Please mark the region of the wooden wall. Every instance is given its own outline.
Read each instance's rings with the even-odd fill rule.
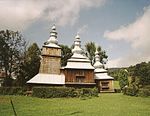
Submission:
[[[114,89],[113,80],[96,80],[96,85],[99,91],[102,92],[114,92]],[[109,83],[105,85],[104,84],[104,83]]]
[[[95,83],[94,78],[94,71],[93,70],[79,69],[66,69],[64,70],[65,78],[65,82],[69,82],[82,83]],[[82,80],[82,82],[79,82],[78,78],[81,78]]]
[[[42,58],[40,66],[40,71],[39,71],[40,73],[55,74],[60,74],[61,60],[61,49],[59,48],[43,47],[42,50]]]
[[[57,56],[61,57],[61,49],[59,48],[45,47],[43,45],[42,51],[42,55],[48,55],[53,56]]]
[[[43,58],[41,62],[40,69],[40,73],[55,74],[60,74],[60,61],[61,59],[57,57],[49,57],[43,56]]]

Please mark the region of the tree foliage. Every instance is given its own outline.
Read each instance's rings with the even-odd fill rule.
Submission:
[[[95,57],[96,47],[98,51],[100,56],[100,62],[104,64],[107,62],[103,59],[107,59],[109,57],[105,54],[107,53],[103,50],[102,50],[101,46],[97,46],[97,48],[94,42],[89,42],[85,44],[85,48],[87,57],[90,59],[92,65],[93,65],[95,61]]]
[[[128,86],[128,71],[125,69],[121,69],[118,74],[118,78],[120,87],[122,89],[126,86]]]
[[[119,81],[119,85],[122,90],[127,84],[128,87],[129,82],[128,77],[129,79],[129,75],[127,69],[128,68],[111,68],[113,69],[108,69],[108,74],[113,77],[114,77],[115,82],[116,81]]]
[[[114,80],[117,81],[118,81],[119,75],[119,71],[122,69],[120,68],[109,68],[108,71],[108,75],[112,76],[113,78],[114,76]]]
[[[130,76],[132,77],[132,82],[134,82],[138,81],[139,85],[143,86],[148,85],[150,85],[150,62],[146,63],[147,62],[143,62],[139,64],[137,64],[134,66],[129,67]]]
[[[27,69],[30,70],[26,72],[30,72],[28,74],[28,79],[27,77],[28,80],[32,78],[34,76],[39,72],[40,62],[41,57],[40,59],[41,52],[37,44],[35,43],[34,43],[30,46],[29,47],[26,53],[26,60],[28,67],[27,65]]]
[[[71,58],[72,54],[71,49],[73,49],[74,45],[70,46],[72,47],[70,48],[66,45],[60,45],[61,47],[61,66],[66,66],[67,62],[68,59]],[[90,59],[92,66],[94,64],[95,60],[94,56],[95,57],[96,46],[94,42],[90,42],[86,44],[85,47],[85,52],[87,52],[82,54],[86,54],[86,56]],[[105,51],[100,48],[102,47],[98,46],[97,48],[100,56],[100,61],[104,64],[107,62],[105,61],[104,60],[105,58],[106,60],[108,56],[107,56]]]
[[[5,75],[6,77],[4,81],[4,86],[10,86],[12,85],[12,81],[14,77],[15,78],[14,72],[18,69],[18,65],[21,61],[21,57],[23,52],[24,52],[24,49],[26,45],[26,42],[22,36],[18,31],[14,32],[16,31],[7,30],[3,30],[1,31],[0,32],[0,69],[3,69],[5,71]]]
[[[128,68],[129,72],[129,87],[125,88],[123,92],[125,93],[123,94],[134,96],[150,96],[150,62],[146,63],[147,62],[143,62],[139,64],[134,65],[136,66],[131,66]]]
[[[0,69],[5,71],[5,75],[4,82],[3,86],[24,86],[27,80],[31,79],[34,76],[38,73],[40,64],[40,50],[36,43],[34,43],[30,46],[29,46],[27,50],[27,45],[25,40],[21,34],[17,31],[5,30],[7,31],[2,30],[1,32],[0,30]]]
[[[67,62],[68,59],[71,58],[72,55],[71,48],[70,48],[66,45],[60,45],[61,47],[61,66],[66,66]]]
[[[16,80],[16,85],[19,86],[24,86],[26,82],[27,81],[33,77],[39,72],[40,62],[40,58],[41,52],[37,44],[35,43],[33,43],[33,44],[29,46],[26,52],[25,52],[23,61],[21,62],[19,66],[20,70],[18,72],[18,76]]]

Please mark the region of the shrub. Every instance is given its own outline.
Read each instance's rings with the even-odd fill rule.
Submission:
[[[145,97],[150,96],[150,90],[145,88],[141,88],[140,90],[139,88],[138,96]]]
[[[142,88],[137,88],[134,86],[130,87],[127,87],[123,89],[123,94],[133,96],[138,96],[145,97],[150,96],[150,86],[145,86]]]
[[[35,87],[33,88],[33,92],[32,96],[43,98],[52,98],[67,97],[75,97],[75,94],[73,88],[59,87]]]
[[[77,97],[92,96],[98,96],[98,90],[96,89],[87,88],[79,89],[72,88],[66,87],[35,87],[32,89],[33,93],[32,96],[36,97],[45,98],[54,98],[69,97]]]
[[[81,88],[83,89],[78,89],[79,92],[77,93],[79,93],[78,96],[79,97],[83,98],[88,97],[98,97],[98,89],[94,88]]]
[[[26,90],[24,88],[18,87],[0,87],[0,95],[23,95]]]
[[[149,89],[150,91],[150,85],[147,85],[142,88]]]
[[[123,90],[123,94],[132,96],[136,96],[138,91],[139,90],[134,87],[125,87]]]
[[[121,93],[121,89],[114,89],[115,93]]]

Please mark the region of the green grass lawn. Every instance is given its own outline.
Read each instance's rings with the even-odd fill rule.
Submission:
[[[120,89],[119,82],[120,81],[114,81],[114,88],[116,89]]]
[[[13,116],[13,111],[10,102],[10,97],[12,99],[18,116],[150,116],[150,97],[146,98],[138,97],[132,97],[123,95],[120,93],[118,94],[114,93],[110,94],[106,93],[105,94],[101,94],[99,97],[83,100],[79,98],[63,98],[43,99],[37,98],[24,96],[0,96],[0,116]]]

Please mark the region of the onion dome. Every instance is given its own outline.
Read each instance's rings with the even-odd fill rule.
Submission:
[[[101,64],[100,62],[100,58],[99,53],[96,48],[95,57],[95,62],[94,66],[95,70],[97,68],[103,68],[102,62]]]
[[[48,44],[50,43],[57,44],[58,44],[57,35],[56,28],[54,24],[52,27],[52,29],[50,33],[50,37],[48,41],[47,40]]]
[[[81,43],[79,35],[76,35],[74,43],[74,48],[72,50],[73,55],[72,56],[69,60],[68,58],[67,65],[63,68],[68,69],[66,68],[73,69],[90,69],[94,70],[94,68],[91,64],[89,59],[82,53],[84,53],[81,47]]]
[[[74,42],[74,48],[72,49],[72,53],[75,54],[75,53],[78,54],[82,54],[83,52],[83,50],[81,48],[81,43],[79,35],[77,34],[75,38],[76,40]]]
[[[108,71],[104,69],[103,66],[103,65],[100,61],[100,57],[98,52],[96,48],[95,57],[95,62],[94,66],[95,70],[94,69],[95,75],[95,77],[94,78],[99,80],[103,79],[101,80],[106,79],[107,80],[108,79],[113,80],[114,78],[110,76],[108,76],[107,72]]]
[[[57,33],[56,28],[54,24],[51,29],[50,36],[51,37],[47,40],[46,45],[43,45],[49,47],[61,48],[58,46]]]
[[[100,58],[99,53],[97,50],[97,48],[95,54],[95,59],[94,68],[95,68],[94,72],[96,73],[100,73],[104,72],[103,73],[108,71],[103,68],[103,64],[100,62]]]

